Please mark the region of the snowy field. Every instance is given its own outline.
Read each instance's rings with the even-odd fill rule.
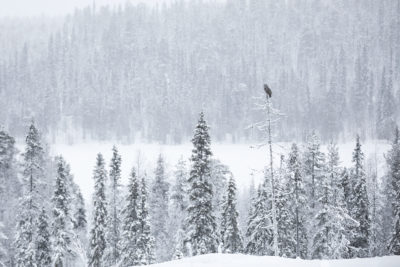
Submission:
[[[209,254],[200,256],[158,264],[151,265],[155,267],[400,267],[400,256],[390,256],[374,258],[360,259],[334,260],[311,260],[289,259],[265,256],[266,257],[234,254]]]
[[[256,184],[262,177],[261,172],[267,161],[267,152],[266,147],[258,148],[254,148],[247,144],[212,144],[212,150],[215,158],[219,159],[222,163],[228,165],[235,177],[240,191],[247,188],[251,181],[251,173],[253,173]],[[71,145],[61,144],[51,145],[51,153],[54,155],[62,154],[66,160],[71,166],[71,171],[75,178],[76,183],[80,186],[85,198],[89,200],[93,189],[92,173],[95,162],[96,154],[101,152],[108,163],[111,157],[112,143],[85,143]],[[188,144],[176,145],[143,144],[123,145],[117,145],[122,157],[122,171],[123,183],[125,183],[132,167],[136,165],[139,152],[144,166],[148,175],[152,177],[156,160],[160,152],[165,157],[167,169],[171,177],[175,165],[181,156],[186,160],[191,156],[192,144]],[[372,141],[363,145],[363,149],[366,159],[376,152],[379,168],[379,175],[383,175],[383,169],[385,164],[383,155],[389,149],[389,145],[386,143]],[[354,148],[354,143],[339,144],[339,151],[341,158],[342,166],[351,166],[352,152]],[[279,164],[280,154],[287,155],[290,144],[285,143],[275,144],[275,164]],[[321,149],[325,152],[325,146]],[[22,152],[23,147],[19,146]]]

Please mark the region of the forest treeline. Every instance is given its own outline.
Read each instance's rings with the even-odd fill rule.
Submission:
[[[0,266],[59,266],[137,266],[208,253],[244,253],[254,255],[278,255],[284,257],[310,259],[335,259],[392,255],[400,255],[400,130],[395,130],[391,147],[386,156],[387,169],[384,176],[378,178],[376,162],[365,159],[360,139],[357,135],[350,169],[341,167],[337,146],[331,142],[326,153],[321,152],[319,137],[312,133],[304,144],[293,143],[288,154],[281,156],[279,167],[273,170],[274,179],[271,179],[271,170],[266,167],[263,181],[257,186],[252,185],[244,195],[238,194],[234,177],[227,167],[212,156],[211,140],[207,123],[202,112],[192,138],[193,148],[189,166],[183,157],[176,165],[172,177],[168,177],[163,156],[159,156],[153,173],[146,174],[139,157],[132,168],[127,185],[121,185],[121,169],[122,159],[117,148],[113,146],[111,162],[106,163],[101,153],[96,156],[93,173],[94,191],[90,205],[85,203],[79,188],[75,182],[68,163],[60,156],[51,159],[39,132],[34,124],[30,125],[26,139],[25,151],[18,157],[14,139],[3,129],[0,134]],[[275,222],[278,229],[272,229]]]
[[[351,140],[357,132],[362,139],[369,138],[390,139],[395,123],[399,118],[400,93],[399,84],[400,54],[400,0],[366,0],[361,2],[340,0],[318,1],[238,1],[177,1],[168,5],[149,6],[128,4],[117,7],[88,7],[63,18],[0,19],[1,34],[0,41],[0,119],[13,136],[23,137],[31,119],[35,118],[38,125],[51,141],[118,140],[125,142],[148,141],[179,143],[190,139],[193,122],[201,109],[207,112],[215,141],[232,141],[237,142],[258,140],[261,136],[248,127],[260,118],[253,108],[253,98],[261,93],[262,83],[268,83],[274,92],[275,105],[286,115],[279,124],[276,133],[280,141],[304,140],[314,128],[324,142]]]

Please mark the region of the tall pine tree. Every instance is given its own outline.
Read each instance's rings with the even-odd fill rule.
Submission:
[[[223,251],[227,253],[240,253],[243,248],[243,243],[238,224],[238,219],[239,215],[236,208],[237,204],[237,200],[236,185],[233,176],[231,176],[228,183],[227,191],[225,196],[225,200],[222,206],[221,227],[221,238]]]
[[[216,220],[213,214],[213,209],[212,205],[213,193],[212,187],[210,181],[210,158],[212,154],[210,147],[210,142],[209,129],[205,120],[203,112],[201,112],[199,120],[197,124],[192,142],[194,146],[191,157],[192,165],[189,180],[189,202],[187,223],[188,227],[188,234],[187,238],[191,246],[191,251],[193,255],[203,254],[217,252]]]
[[[361,148],[360,138],[357,135],[356,142],[356,148],[354,149],[352,162],[353,160],[354,166],[351,172],[351,180],[353,184],[352,210],[350,212],[352,217],[360,224],[356,227],[353,239],[351,244],[354,249],[353,256],[364,257],[368,257],[369,245],[369,234],[370,228],[369,207],[369,203],[367,191],[367,185],[365,172],[364,167],[364,155]]]
[[[108,215],[107,232],[106,237],[108,245],[105,254],[105,260],[108,265],[115,265],[118,263],[120,255],[120,250],[119,246],[121,237],[121,219],[120,217],[121,213],[120,208],[122,204],[121,195],[121,157],[118,152],[117,148],[114,146],[112,150],[113,154],[111,159],[109,176],[108,191]]]
[[[152,185],[149,204],[150,208],[150,216],[152,224],[152,234],[155,239],[155,245],[156,259],[159,263],[167,260],[171,258],[172,254],[171,247],[167,244],[171,243],[170,237],[168,232],[167,225],[169,218],[168,210],[169,190],[169,184],[167,180],[165,171],[164,160],[161,154],[160,154],[157,161],[157,166],[155,170],[155,178]]]
[[[106,247],[106,241],[105,237],[107,216],[107,205],[105,191],[105,184],[107,176],[105,168],[105,163],[102,155],[99,153],[97,156],[95,169],[94,170],[93,176],[95,184],[93,199],[93,222],[91,232],[90,231],[89,256],[88,263],[89,267],[104,267],[104,260],[103,258]]]

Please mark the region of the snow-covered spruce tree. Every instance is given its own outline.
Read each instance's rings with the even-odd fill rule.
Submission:
[[[357,226],[357,222],[352,219],[349,215],[344,202],[343,191],[340,185],[340,179],[339,156],[337,146],[331,143],[328,147],[328,161],[326,167],[325,173],[322,177],[320,190],[316,191],[318,196],[317,211],[313,223],[313,244],[311,254],[312,258],[326,259],[347,257],[349,253],[350,243],[350,237],[349,228]]]
[[[211,159],[210,164],[210,182],[212,187],[213,193],[212,205],[214,214],[220,215],[222,212],[223,197],[225,196],[227,185],[229,179],[232,174],[228,166],[224,165],[217,159]],[[220,227],[219,217],[217,217],[217,232],[220,232],[219,225]]]
[[[128,192],[125,203],[126,203],[122,213],[123,214],[122,231],[121,239],[119,247],[121,248],[120,255],[120,260],[119,265],[122,267],[126,267],[140,265],[141,261],[140,257],[141,253],[137,245],[141,232],[141,223],[139,219],[139,215],[141,204],[139,183],[137,178],[135,169],[133,168],[129,177]]]
[[[0,203],[3,203],[0,207],[0,214],[3,214],[1,223],[3,224],[3,229],[1,230],[4,236],[0,237],[1,241],[0,242],[3,246],[3,250],[1,260],[5,265],[12,265],[11,263],[14,257],[14,249],[12,244],[14,241],[16,225],[17,221],[16,210],[18,206],[18,199],[21,195],[21,185],[20,181],[17,177],[17,164],[15,156],[17,152],[15,145],[15,139],[3,130],[0,130]]]
[[[121,237],[120,235],[121,227],[121,207],[122,203],[121,194],[121,157],[118,152],[117,148],[114,145],[112,149],[113,152],[110,165],[109,178],[108,188],[107,192],[108,202],[108,217],[106,238],[108,246],[107,246],[104,259],[106,264],[110,266],[116,265],[118,263],[120,255],[120,250],[119,246]]]
[[[276,175],[277,178],[275,184],[275,194],[276,210],[278,230],[278,236],[279,256],[290,258],[296,257],[296,234],[295,213],[293,212],[291,200],[293,189],[293,184],[288,176],[285,162],[283,155],[281,158],[281,165]]]
[[[314,208],[317,200],[316,197],[316,188],[322,175],[325,158],[324,160],[324,154],[320,150],[320,141],[317,135],[313,131],[312,134],[308,137],[306,149],[304,156],[304,163],[303,165],[304,169],[305,181],[309,190],[308,194],[309,196],[309,202],[311,206],[311,211],[312,213]]]
[[[288,167],[288,174],[290,177],[289,184],[291,184],[291,195],[290,193],[291,200],[288,204],[291,208],[294,213],[293,219],[294,221],[295,234],[296,246],[296,251],[295,256],[305,259],[307,258],[308,245],[307,238],[306,223],[308,211],[307,198],[304,181],[303,178],[301,161],[298,146],[294,143],[291,148],[288,158],[287,169]]]
[[[218,245],[217,246],[216,220],[213,213],[212,201],[213,197],[213,192],[210,180],[210,158],[212,154],[210,148],[210,137],[208,131],[209,129],[204,118],[203,112],[201,112],[199,120],[197,124],[192,142],[194,146],[191,157],[192,165],[189,180],[189,202],[187,222],[188,229],[187,232],[187,241],[190,242],[191,250],[192,255],[196,255],[216,252]]]
[[[143,175],[141,180],[140,191],[140,205],[139,212],[138,216],[140,225],[140,234],[138,239],[137,246],[139,250],[139,254],[140,260],[141,265],[147,265],[151,264],[155,262],[155,242],[154,238],[151,234],[151,230],[149,221],[149,217],[147,205],[147,188],[145,179],[146,175]]]
[[[106,247],[106,241],[105,237],[107,216],[107,205],[105,191],[105,184],[107,177],[105,167],[105,163],[102,154],[98,153],[96,161],[96,164],[93,175],[95,185],[93,197],[93,221],[92,228],[90,232],[89,249],[89,256],[88,263],[89,267],[104,267],[104,260],[103,258]]]
[[[40,135],[34,124],[31,124],[26,139],[26,147],[24,155],[23,176],[23,196],[21,197],[19,211],[19,217],[17,226],[16,241],[15,245],[16,251],[17,266],[24,266],[28,267],[36,265],[36,250],[35,243],[37,228],[37,221],[40,213],[40,209],[39,207],[43,200],[41,194],[43,188],[44,172],[43,168],[44,164],[44,154],[40,139]]]
[[[72,244],[74,237],[72,231],[72,220],[70,212],[70,204],[71,199],[68,190],[68,182],[69,170],[65,161],[61,156],[56,159],[57,163],[57,175],[55,181],[55,189],[52,200],[53,206],[52,240],[53,248],[52,257],[54,266],[60,267],[67,266],[71,263],[74,256],[74,252],[72,248]]]
[[[396,127],[395,132],[395,137],[393,142],[392,147],[387,156],[387,161],[389,172],[388,176],[391,184],[391,192],[392,198],[391,200],[393,221],[392,224],[392,235],[389,241],[389,253],[395,255],[400,255],[400,135],[398,127]]]
[[[359,226],[355,228],[354,237],[352,238],[351,245],[355,250],[350,255],[357,257],[367,257],[369,249],[369,234],[370,228],[369,207],[369,203],[367,191],[367,185],[365,172],[364,167],[364,155],[361,149],[361,145],[359,136],[357,136],[356,141],[356,147],[353,153],[353,160],[354,166],[351,171],[351,181],[353,184],[352,210],[350,212],[351,217],[355,219],[359,224]]]
[[[166,261],[170,259],[172,255],[171,246],[169,245],[171,242],[167,227],[167,224],[169,220],[168,208],[169,192],[169,182],[168,184],[165,171],[164,160],[161,154],[160,154],[157,161],[157,166],[155,170],[155,178],[152,184],[149,202],[152,234],[155,239],[155,253],[157,262],[161,262]]]
[[[52,262],[51,256],[53,252],[52,249],[51,238],[50,240],[49,218],[44,208],[43,207],[39,215],[37,223],[37,231],[35,243],[36,249],[36,262],[34,266],[39,266],[44,267],[51,266]],[[56,267],[61,266],[59,265],[55,265]]]
[[[237,199],[236,186],[235,181],[232,174],[229,180],[226,194],[225,195],[225,200],[222,206],[221,225],[221,236],[222,246],[223,252],[228,253],[238,253],[242,252],[243,247],[243,243],[241,235],[238,224],[238,220],[239,214],[236,208],[237,203]]]
[[[371,223],[370,227],[369,244],[369,256],[372,257],[382,256],[386,254],[385,252],[387,243],[384,238],[385,229],[383,229],[383,219],[384,209],[383,205],[384,198],[381,192],[381,187],[378,181],[377,166],[377,162],[376,157],[374,160],[370,159],[367,166],[368,188],[370,203],[370,208],[369,210]]]
[[[187,185],[187,179],[188,175],[185,161],[182,156],[176,165],[175,170],[173,175],[175,180],[171,188],[170,199],[170,215],[169,226],[169,230],[175,242],[174,249],[173,259],[181,258],[187,254],[184,242],[185,240],[183,235],[186,228],[184,222],[186,215],[186,211],[188,206]]]
[[[260,185],[257,191],[257,196],[254,201],[249,216],[249,220],[246,235],[247,242],[245,250],[247,254],[257,255],[261,256],[268,255],[270,256],[274,254],[273,243],[273,233],[272,216],[271,212],[272,208],[272,199],[270,191],[266,186],[271,184],[266,178],[262,185]]]

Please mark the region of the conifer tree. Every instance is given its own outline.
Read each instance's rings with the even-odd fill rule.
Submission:
[[[108,203],[108,217],[107,232],[106,237],[108,245],[105,254],[105,260],[108,265],[116,265],[119,260],[120,255],[120,250],[119,246],[120,242],[121,221],[120,216],[121,213],[120,208],[122,204],[121,195],[121,186],[120,182],[121,178],[121,157],[118,152],[117,148],[114,146],[112,150],[113,153],[110,165],[108,193],[109,200]]]
[[[239,215],[236,206],[237,206],[236,185],[233,176],[231,176],[228,183],[227,191],[225,196],[225,200],[222,207],[221,226],[221,237],[223,252],[228,253],[240,253],[243,248],[243,243],[238,224],[238,219]]]
[[[141,262],[140,255],[141,254],[137,244],[141,233],[141,223],[139,219],[139,215],[141,206],[140,192],[139,183],[137,178],[135,169],[133,168],[129,177],[128,194],[125,202],[126,204],[122,212],[123,214],[122,231],[120,249],[121,247],[120,258],[120,265],[124,267],[140,265]]]
[[[188,227],[188,234],[187,238],[190,243],[192,254],[196,255],[217,252],[216,220],[213,214],[213,209],[212,205],[213,193],[212,187],[210,181],[210,158],[212,154],[210,148],[210,137],[208,131],[209,129],[205,120],[204,119],[204,115],[201,111],[199,120],[197,124],[192,142],[194,146],[191,157],[192,165],[189,180],[189,202],[187,223]]]
[[[50,238],[49,225],[49,219],[44,208],[42,210],[38,218],[37,225],[37,231],[35,243],[36,243],[36,262],[34,266],[42,266],[44,267],[51,266],[52,260],[51,256],[53,251],[52,250],[52,246]],[[55,265],[58,267],[59,265]]]
[[[268,255],[270,256],[274,254],[273,245],[273,234],[272,217],[271,210],[272,206],[271,199],[272,201],[271,195],[266,187],[269,182],[266,179],[263,184],[259,186],[257,192],[257,196],[254,200],[249,217],[249,220],[246,233],[247,242],[245,250],[247,254],[257,255],[261,256]]]
[[[43,168],[44,162],[44,154],[40,139],[40,134],[32,122],[29,128],[28,134],[26,138],[26,147],[24,155],[23,183],[24,191],[20,204],[20,212],[17,227],[16,245],[15,245],[17,254],[16,257],[18,266],[26,266],[28,267],[36,265],[36,249],[35,242],[37,230],[36,222],[38,219],[40,212],[39,205],[43,200],[40,194],[42,187],[43,189],[44,172]]]
[[[188,206],[187,185],[187,175],[186,164],[182,156],[175,167],[174,175],[175,181],[171,189],[170,200],[171,206],[169,228],[171,233],[171,237],[174,237],[175,245],[174,250],[173,259],[179,259],[187,255],[186,247],[184,243],[184,231],[186,228],[184,221],[186,217],[186,211]]]
[[[144,175],[141,180],[140,191],[140,205],[138,217],[139,217],[140,230],[140,234],[138,239],[137,246],[139,250],[140,261],[141,265],[147,265],[151,264],[155,262],[155,242],[154,238],[151,234],[151,230],[149,220],[149,216],[147,206],[147,188],[145,178],[146,176]]]
[[[89,267],[102,267],[104,263],[103,255],[106,248],[106,242],[105,238],[107,215],[107,205],[105,193],[105,184],[107,175],[105,168],[105,163],[102,155],[99,153],[97,156],[95,169],[94,170],[93,176],[95,184],[95,188],[93,198],[93,225],[90,234],[90,241],[89,245],[90,247],[88,263]]]
[[[3,262],[4,266],[11,265],[12,258],[14,257],[14,251],[12,243],[14,242],[15,231],[17,222],[16,210],[18,207],[18,199],[21,194],[21,183],[17,176],[17,168],[16,155],[17,151],[15,147],[15,139],[2,129],[0,125],[0,203],[3,203],[0,207],[0,213],[3,219],[0,222],[2,225],[0,231],[3,234],[0,238],[0,247],[2,246],[2,252],[0,252],[0,261]]]
[[[289,182],[291,185],[292,190],[290,195],[292,200],[288,203],[291,206],[294,213],[293,219],[294,219],[295,234],[296,246],[296,250],[295,255],[304,259],[308,258],[307,257],[307,246],[308,248],[306,225],[305,225],[308,212],[306,202],[307,204],[307,198],[305,190],[305,186],[303,178],[302,168],[298,146],[294,143],[291,148],[289,155],[287,166],[288,166],[288,173],[290,177]]]
[[[355,250],[353,254],[354,256],[363,257],[367,257],[369,249],[369,234],[370,228],[369,207],[369,203],[367,191],[366,177],[364,167],[364,155],[361,149],[361,145],[359,136],[357,136],[356,141],[356,147],[353,153],[353,160],[354,166],[352,170],[351,177],[352,183],[354,184],[353,188],[353,192],[351,216],[357,221],[358,221],[359,225],[355,230],[354,237],[351,244]]]
[[[157,262],[162,262],[170,259],[172,255],[171,248],[168,244],[170,243],[170,237],[168,232],[167,225],[169,218],[168,210],[169,190],[169,184],[168,184],[165,171],[164,160],[161,154],[160,154],[157,161],[157,166],[155,170],[155,178],[152,185],[151,190],[151,197],[149,202],[150,210],[150,214],[152,225],[151,229],[153,235],[155,239],[155,252]]]
[[[311,204],[311,213],[314,208],[316,201],[316,189],[322,174],[324,163],[324,154],[320,150],[320,142],[318,137],[314,131],[308,139],[306,150],[304,157],[304,173],[306,181],[309,185],[309,200]]]
[[[65,161],[62,157],[57,157],[57,173],[55,185],[55,189],[52,200],[53,204],[53,222],[52,226],[53,260],[55,266],[60,267],[68,265],[69,259],[73,254],[72,246],[71,244],[73,240],[72,229],[72,220],[70,214],[70,196],[68,192],[68,182],[69,170]]]
[[[395,132],[395,137],[393,142],[392,147],[388,154],[387,158],[387,162],[389,169],[389,173],[388,177],[391,184],[391,196],[392,216],[392,235],[389,241],[389,253],[395,255],[400,255],[400,135],[398,127],[396,127]]]

